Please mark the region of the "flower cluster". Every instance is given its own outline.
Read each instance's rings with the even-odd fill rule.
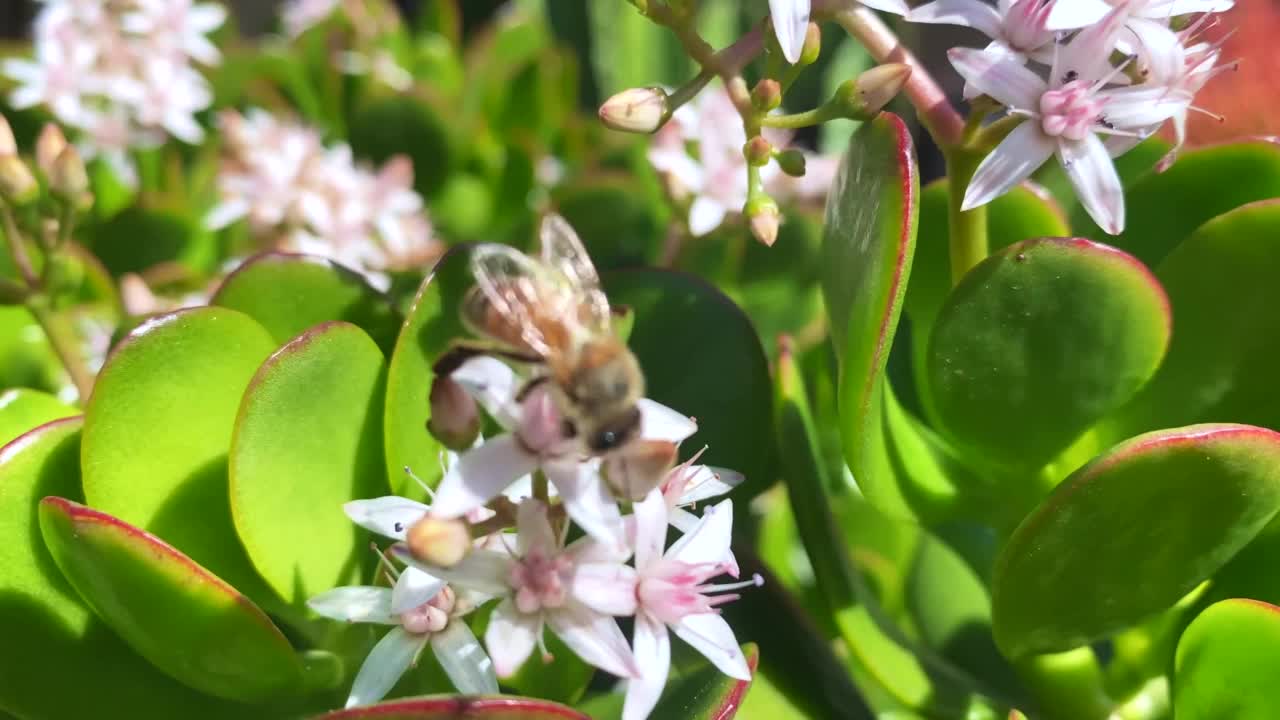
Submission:
[[[1119,234],[1125,227],[1124,198],[1112,158],[1125,152],[1172,120],[1177,138],[1174,154],[1183,141],[1187,114],[1195,108],[1194,96],[1219,69],[1220,47],[1198,40],[1208,14],[1176,30],[1172,21],[1193,13],[1216,13],[1233,7],[1231,0],[1003,0],[994,8],[978,0],[937,0],[908,12],[907,20],[971,26],[993,40],[984,50],[956,48],[949,52],[951,62],[968,83],[967,96],[987,95],[1006,107],[1009,114],[1027,118],[1006,136],[977,169],[964,197],[963,209],[979,207],[1014,187],[1056,153],[1089,215],[1108,233]]]
[[[624,719],[641,720],[655,707],[670,670],[670,631],[691,645],[727,674],[746,681],[751,673],[730,627],[715,608],[736,597],[731,591],[758,584],[760,579],[719,585],[707,581],[719,575],[740,573],[730,549],[732,501],[726,499],[697,515],[685,508],[731,490],[743,478],[735,472],[686,462],[663,470],[655,486],[626,485],[627,469],[619,457],[584,457],[564,433],[564,424],[544,384],[529,388],[507,364],[485,356],[469,359],[448,376],[508,431],[451,458],[430,505],[395,496],[355,501],[345,506],[350,518],[365,528],[396,541],[389,554],[406,566],[390,587],[340,587],[310,601],[318,613],[341,620],[383,623],[393,628],[368,657],[354,683],[348,705],[370,703],[386,693],[422,649],[429,644],[459,690],[468,693],[495,692],[496,678],[512,675],[537,649],[550,660],[542,635],[548,627],[583,661],[627,681]],[[640,436],[633,443],[679,443],[697,430],[694,421],[651,400],[642,400]],[[481,647],[460,617],[485,602],[496,602]],[[634,616],[634,637],[630,645],[615,619]],[[567,543],[571,523],[586,531],[583,537]],[[671,526],[684,534],[668,547],[666,541]],[[632,501],[630,514],[622,514],[617,497]]]
[[[437,258],[443,249],[423,211],[423,199],[412,189],[413,169],[408,157],[396,156],[375,172],[355,162],[350,146],[341,144],[325,147],[317,130],[282,120],[255,108],[243,115],[230,110],[219,116],[226,152],[217,178],[222,200],[205,218],[206,226],[216,229],[246,218],[253,232],[275,247],[325,256],[371,275],[376,282],[385,281],[378,272],[414,268]]]
[[[16,109],[45,105],[61,123],[81,132],[80,151],[85,158],[103,156],[126,184],[136,184],[136,170],[127,151],[158,146],[170,135],[188,143],[201,143],[205,133],[194,116],[212,103],[211,87],[192,63],[212,65],[220,61],[219,49],[205,36],[223,24],[226,14],[223,5],[180,0],[47,0],[33,26],[35,60],[11,59],[4,61],[0,71],[19,83],[8,99]]]

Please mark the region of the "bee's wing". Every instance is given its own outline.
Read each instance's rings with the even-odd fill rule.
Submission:
[[[577,322],[590,332],[598,334],[608,331],[610,324],[610,309],[606,296],[600,288],[599,276],[589,256],[572,227],[558,214],[549,214],[544,219],[540,228],[541,256],[544,263],[557,274],[578,303]]]
[[[567,347],[568,339],[562,320],[570,314],[569,296],[559,287],[562,283],[547,268],[515,249],[504,245],[484,244],[472,249],[470,261],[477,287],[464,300],[462,307],[463,317],[473,330],[512,347],[524,347],[543,357],[551,356]]]

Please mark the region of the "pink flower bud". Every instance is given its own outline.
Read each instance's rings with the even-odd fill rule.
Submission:
[[[646,87],[625,90],[609,98],[599,109],[599,117],[606,126],[617,131],[639,133],[651,133],[656,131],[669,119],[671,112],[666,92],[661,87]]]
[[[429,396],[430,412],[427,428],[431,435],[447,447],[454,450],[461,450],[471,447],[480,431],[481,420],[475,400],[456,382],[446,376],[438,376],[433,380]]]

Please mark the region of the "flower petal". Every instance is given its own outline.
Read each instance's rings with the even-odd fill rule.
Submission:
[[[1029,119],[1018,126],[985,158],[976,171],[966,191],[962,208],[968,210],[984,205],[1024,180],[1043,164],[1054,151],[1055,142],[1043,133],[1038,120]]]
[[[745,478],[741,473],[729,469],[711,466],[702,465],[692,467],[687,470],[691,475],[684,492],[677,501],[677,505],[688,505],[726,494],[743,482]]]
[[[541,629],[541,620],[539,615],[524,615],[517,611],[512,600],[508,598],[502,601],[493,611],[485,635],[485,645],[493,662],[495,671],[498,677],[508,677],[517,671],[533,651]]]
[[[446,585],[445,581],[410,565],[403,571],[393,587],[390,603],[390,612],[396,615],[418,607],[430,601]]]
[[[633,644],[633,651],[641,674],[627,683],[622,720],[643,720],[649,716],[659,700],[670,670],[670,638],[665,624],[646,613],[641,613],[636,617]]]
[[[433,634],[430,641],[437,659],[457,690],[464,694],[498,694],[499,690],[493,663],[468,625],[460,619],[453,619],[443,631]]]
[[[1125,206],[1122,185],[1110,156],[1103,142],[1095,134],[1090,134],[1081,142],[1059,142],[1058,154],[1082,204],[1097,224],[1109,234],[1116,235],[1123,231],[1125,224]]]
[[[473,589],[489,595],[505,595],[511,591],[507,579],[513,559],[508,554],[492,550],[478,548],[471,550],[461,562],[450,568],[442,568],[428,565],[420,562],[410,554],[406,546],[399,544],[391,547],[391,554],[406,564],[458,587],[454,589]]]
[[[958,73],[979,91],[1010,107],[1026,110],[1038,109],[1040,98],[1047,89],[1047,83],[1035,73],[1016,60],[1009,53],[968,48],[954,48],[948,51],[948,57]]]
[[[960,25],[973,28],[994,39],[1001,36],[1002,19],[999,12],[994,8],[977,0],[937,0],[910,10],[905,17],[910,22],[934,24]]]
[[[522,448],[514,433],[495,437],[462,454],[446,473],[437,490],[432,506],[432,512],[443,518],[457,517],[486,503],[523,475],[530,474],[536,467],[538,459]]]
[[[589,535],[605,545],[620,548],[626,545],[621,513],[616,500],[605,485],[599,473],[599,464],[595,462],[580,462],[575,460],[546,463],[543,469],[550,483],[556,487],[568,515]]]
[[[677,624],[672,627],[677,636],[695,648],[725,674],[740,680],[751,680],[751,673],[745,657],[741,651],[731,628],[719,613],[706,613],[686,616]]]
[[[636,598],[637,574],[635,569],[619,563],[589,563],[576,566],[571,580],[570,591],[577,600],[595,611],[614,616],[630,616],[636,613],[637,602]]]
[[[370,652],[356,675],[346,704],[347,708],[374,703],[383,698],[412,664],[417,654],[428,639],[428,635],[412,635],[397,625],[379,641]]]
[[[1051,30],[1066,30],[1080,28],[1094,24],[1104,17],[1112,10],[1112,6],[1104,0],[1062,0],[1054,4],[1046,23],[1047,28]]]
[[[641,425],[640,436],[647,440],[659,440],[679,443],[696,432],[697,424],[695,420],[673,409],[647,398],[642,398],[636,403],[641,415]]]
[[[689,223],[690,232],[696,237],[704,236],[719,227],[727,214],[728,210],[722,203],[706,195],[698,195],[694,200],[690,208]]]
[[[654,489],[640,502],[633,504],[633,513],[635,520],[635,531],[634,546],[636,567],[643,570],[654,562],[661,559],[665,545],[669,520],[669,510],[665,499],[660,490]]]
[[[332,589],[308,600],[307,605],[318,614],[336,620],[348,622],[364,622],[384,624],[395,624],[399,622],[391,612],[391,601],[392,591],[387,588],[368,586],[349,586]]]
[[[620,677],[636,677],[639,672],[634,658],[624,636],[613,618],[594,611],[582,604],[571,601],[560,608],[546,611],[547,622],[559,638],[583,660],[592,665]]]
[[[1149,128],[1158,124],[1187,110],[1191,105],[1192,97],[1186,93],[1162,87],[1135,86],[1104,91],[1098,94],[1104,101],[1105,118],[1111,127],[1123,130],[1139,130]]]
[[[905,15],[909,12],[909,8],[904,0],[861,0],[861,4],[870,8],[899,15]]]
[[[694,529],[682,537],[668,549],[665,557],[690,564],[717,563],[728,562],[732,532],[732,500],[725,500],[720,503],[707,509]]]
[[[791,64],[797,63],[802,52],[810,17],[810,0],[769,0],[770,13],[775,32],[784,57]]]
[[[546,505],[536,498],[529,498],[521,502],[517,509],[517,532],[518,548],[521,555],[527,555],[532,549],[547,556],[554,554],[559,545],[556,535],[551,527]]]
[[[701,519],[700,517],[686,510],[677,507],[671,510],[669,516],[670,525],[678,530],[682,533],[689,533],[697,526]]]
[[[343,509],[349,518],[358,525],[379,535],[396,540],[404,540],[408,528],[421,519],[430,507],[420,502],[397,496],[384,496],[378,498],[352,501],[343,505]]]
[[[511,430],[519,424],[520,406],[516,399],[522,383],[512,368],[496,358],[481,355],[467,360],[450,374],[450,378],[460,386],[494,418],[504,429]]]

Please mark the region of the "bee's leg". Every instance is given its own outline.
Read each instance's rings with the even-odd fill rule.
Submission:
[[[510,350],[481,340],[469,339],[457,339],[450,346],[433,364],[433,372],[437,377],[448,376],[469,359],[479,356],[489,356],[498,357],[521,363],[542,363],[542,357]]]

